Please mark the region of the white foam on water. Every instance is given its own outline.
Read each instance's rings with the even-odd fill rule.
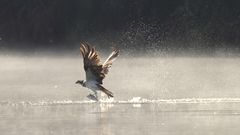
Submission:
[[[240,103],[240,98],[192,98],[172,99],[149,99],[138,97],[134,97],[128,100],[114,100],[113,98],[109,99],[100,99],[99,102],[98,102],[91,100],[72,100],[68,99],[64,100],[51,100],[31,101],[22,101],[18,102],[4,101],[0,101],[0,105],[13,105],[11,106],[20,105],[27,105],[38,106],[57,105],[64,105],[83,104],[91,104],[95,103],[108,104],[131,104],[139,106],[137,107],[142,106],[138,104],[200,104],[219,103]]]

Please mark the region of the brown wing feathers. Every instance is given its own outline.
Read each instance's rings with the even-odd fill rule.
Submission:
[[[81,43],[80,51],[83,57],[84,61],[84,68],[86,73],[90,71],[95,77],[96,81],[97,81],[101,84],[102,84],[102,80],[103,80],[105,76],[103,72],[101,71],[103,71],[102,66],[100,63],[100,59],[98,54],[95,50],[95,48],[91,47],[90,46],[88,43]]]
[[[96,51],[95,52],[95,48],[92,47],[92,48],[87,44],[86,43],[82,43],[80,49],[80,50],[85,61],[83,62],[92,62],[90,63],[94,65],[98,65],[100,64],[100,60],[98,55]],[[88,60],[90,61],[87,61]]]

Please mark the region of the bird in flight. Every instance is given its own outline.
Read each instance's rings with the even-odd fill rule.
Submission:
[[[86,80],[77,80],[76,84],[79,84],[93,91],[95,95],[89,94],[87,97],[97,100],[98,100],[97,91],[100,91],[104,93],[109,97],[107,98],[113,97],[113,93],[102,86],[103,82],[103,80],[108,72],[110,67],[112,66],[113,60],[114,62],[119,55],[119,50],[115,49],[112,52],[103,64],[100,63],[100,59],[98,53],[95,49],[95,48],[90,46],[89,44],[84,42],[85,43],[81,43],[80,50],[81,53],[83,58],[84,68],[86,75]]]

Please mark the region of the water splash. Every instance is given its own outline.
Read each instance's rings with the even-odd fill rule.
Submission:
[[[137,106],[138,107],[142,105],[140,104],[201,104],[220,103],[240,103],[240,98],[191,98],[171,99],[149,99],[138,97],[134,97],[128,100],[114,100],[113,98],[111,99],[100,99],[99,102],[94,101],[90,100],[72,100],[68,99],[64,100],[51,100],[31,101],[22,101],[18,102],[6,101],[0,101],[0,105],[2,106],[7,105],[14,106],[21,105],[40,106],[62,105],[66,105],[83,104],[91,104],[95,103],[106,104],[113,104],[111,105],[118,104],[133,104],[133,106]]]

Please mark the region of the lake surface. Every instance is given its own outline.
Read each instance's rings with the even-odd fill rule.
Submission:
[[[114,93],[114,99],[107,99],[102,95],[100,102],[95,102],[90,100],[86,97],[90,91],[75,84],[76,80],[85,78],[85,74],[83,70],[82,59],[70,57],[51,57],[1,56],[0,61],[0,131],[1,135],[74,135],[83,134],[94,135],[98,134],[103,135],[117,135],[126,134],[133,135],[137,134],[162,135],[200,135],[204,134],[211,135],[215,135],[236,134],[240,132],[239,126],[240,122],[240,58],[213,58],[203,57],[199,58],[177,57],[164,57],[134,58],[120,57],[114,64],[104,82],[104,86]]]

